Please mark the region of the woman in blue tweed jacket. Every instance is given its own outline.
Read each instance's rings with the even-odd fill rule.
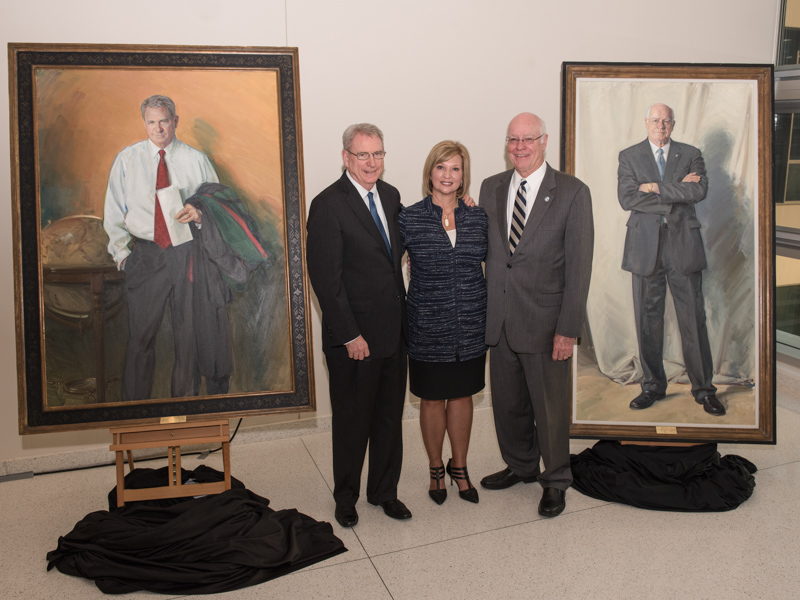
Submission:
[[[487,295],[482,266],[487,250],[488,221],[484,210],[478,206],[468,207],[463,200],[469,185],[469,154],[461,143],[444,140],[433,147],[426,160],[423,172],[423,188],[428,195],[425,199],[401,211],[399,219],[401,235],[410,260],[410,283],[407,295],[409,331],[408,349],[411,392],[421,398],[420,421],[423,439],[430,463],[430,497],[440,505],[445,501],[447,492],[443,484],[445,469],[442,454],[445,431],[450,439],[452,455],[446,470],[458,483],[460,498],[478,503],[478,492],[469,480],[466,463],[473,413],[472,395],[483,389],[486,347],[484,343]]]

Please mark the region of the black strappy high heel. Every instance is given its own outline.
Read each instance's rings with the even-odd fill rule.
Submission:
[[[466,490],[459,490],[459,496],[463,499],[473,503],[479,503],[479,498],[477,490],[471,483],[466,466],[459,468],[451,466],[452,459],[450,459],[447,464],[446,471],[451,477],[451,485],[453,485],[453,480],[466,480],[468,487]]]
[[[429,494],[432,500],[439,505],[443,504],[447,497],[447,492],[443,482],[445,474],[445,469],[442,465],[437,467],[430,467],[430,478],[436,481],[436,490],[429,490]]]

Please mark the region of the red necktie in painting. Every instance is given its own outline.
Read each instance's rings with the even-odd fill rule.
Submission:
[[[154,241],[160,246],[165,249],[171,245],[170,237],[164,217],[161,208],[160,203],[156,196],[155,210],[154,233]],[[157,170],[156,187],[156,191],[169,186],[169,176],[165,159],[165,149],[159,149],[159,162]]]

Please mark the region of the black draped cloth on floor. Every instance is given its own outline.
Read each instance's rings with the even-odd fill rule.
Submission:
[[[607,500],[653,510],[712,512],[735,509],[752,495],[755,485],[756,466],[742,457],[735,455],[719,456],[716,444],[704,444],[686,447],[623,445],[616,441],[600,441],[591,448],[571,457],[571,466],[574,479],[572,486],[582,493],[597,499]]]
[[[333,533],[330,523],[319,522],[293,509],[275,511],[268,507],[269,501],[246,489],[240,481],[233,479],[232,489],[217,495],[126,503],[122,508],[116,508],[116,490],[109,493],[109,511],[94,511],[78,522],[72,531],[58,540],[58,548],[47,554],[48,570],[55,567],[63,573],[92,579],[101,591],[111,594],[142,590],[168,594],[206,594],[224,592],[257,584],[284,575],[346,551],[344,545]],[[165,469],[134,469],[125,479],[126,489],[164,486],[169,472]],[[182,470],[182,481],[222,481],[223,473],[201,465],[193,471]]]

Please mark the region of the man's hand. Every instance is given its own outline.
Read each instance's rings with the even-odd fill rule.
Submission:
[[[652,182],[644,183],[639,185],[638,190],[645,193],[653,193],[660,194],[659,190],[658,183]],[[698,180],[699,182],[699,177]]]
[[[695,173],[688,173],[682,180],[682,182],[691,182],[695,183],[700,182],[701,178]]]
[[[467,195],[465,195],[462,199],[464,202],[468,207],[472,207],[476,206],[476,202],[475,201],[471,196]]]
[[[575,339],[562,336],[556,333],[554,339],[552,359],[555,361],[560,361],[569,359],[572,356]]]
[[[365,341],[363,337],[359,335],[355,340],[346,344],[347,351],[350,359],[359,360],[363,360],[368,357],[370,354],[367,342]]]
[[[202,213],[190,204],[186,204],[181,210],[176,213],[175,218],[181,223],[195,222],[199,224],[202,222]]]

